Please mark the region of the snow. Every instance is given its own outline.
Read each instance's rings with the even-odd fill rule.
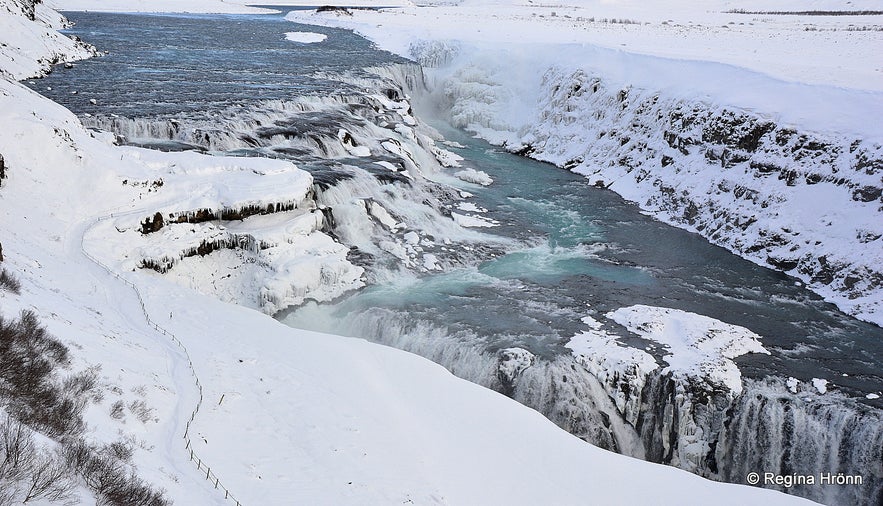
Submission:
[[[327,39],[327,35],[313,32],[287,32],[285,35],[286,39],[293,42],[306,43],[317,43],[322,42]]]
[[[626,392],[642,392],[648,375],[659,367],[653,356],[642,350],[622,344],[619,337],[602,329],[603,323],[587,315],[582,320],[591,330],[575,335],[565,346],[572,350],[572,354],[600,381],[620,412],[632,424],[636,423],[639,412],[640,396],[629,396]]]
[[[798,392],[797,388],[799,384],[799,380],[793,377],[789,377],[786,381],[786,386],[791,393],[796,394]]]
[[[219,158],[191,153],[161,153],[112,145],[108,135],[89,133],[70,112],[5,77],[0,77],[0,149],[9,175],[0,186],[0,219],[5,267],[22,280],[22,295],[0,292],[0,309],[6,318],[25,308],[34,310],[49,330],[71,346],[76,370],[99,364],[106,398],[88,408],[88,439],[106,444],[124,436],[137,442],[133,459],[144,479],[163,488],[176,504],[230,504],[206,477],[205,465],[242,504],[583,504],[589,502],[679,504],[685,500],[723,504],[809,504],[804,500],[768,490],[712,482],[674,468],[646,463],[597,449],[564,432],[536,412],[491,391],[456,378],[441,367],[413,355],[360,340],[291,329],[259,311],[220,300],[237,288],[214,277],[216,268],[249,265],[240,254],[258,254],[246,248],[211,252],[193,265],[184,257],[164,276],[132,266],[146,250],[173,255],[217,234],[242,235],[273,243],[254,264],[263,266],[274,305],[301,296],[332,296],[324,290],[355,270],[335,261],[337,243],[317,229],[317,215],[305,200],[308,175],[285,161]],[[296,205],[291,210],[234,220],[165,224],[160,230],[142,235],[137,226],[156,213],[189,216],[202,209],[239,211],[281,202]],[[240,8],[225,2],[113,2],[66,0],[54,4],[69,8],[214,10]],[[152,411],[143,420],[129,412],[122,421],[109,417],[110,404],[117,400],[143,402]],[[0,61],[8,76],[39,72],[39,65],[10,64],[11,59]],[[11,0],[0,0],[0,26],[20,26],[5,9]],[[393,219],[383,207],[369,202],[365,206],[382,223]],[[199,470],[189,458],[191,449],[203,460]],[[0,40],[6,41],[19,31],[0,30]],[[39,45],[31,39],[16,58]],[[193,441],[185,450],[184,427]],[[721,353],[733,355],[733,342]],[[318,272],[319,285],[309,283]]]
[[[463,211],[470,212],[484,213],[488,212],[487,209],[482,208],[471,202],[460,202],[457,204],[457,208]]]
[[[527,350],[520,348],[503,348],[498,353],[500,358],[498,370],[498,373],[511,382],[521,375],[521,373],[536,362],[536,357]]]
[[[452,217],[457,224],[463,227],[472,228],[485,228],[498,226],[499,224],[494,220],[480,216],[474,215],[466,215],[455,212],[451,213]]]
[[[781,80],[883,91],[882,71],[871,56],[878,53],[882,35],[877,31],[849,31],[850,26],[879,25],[879,19],[865,16],[761,16],[729,13],[725,11],[739,8],[767,10],[812,10],[808,3],[795,0],[771,2],[668,0],[654,2],[589,0],[581,2],[536,3],[518,0],[492,2],[470,0],[428,8],[416,6],[380,11],[353,11],[352,17],[296,11],[288,16],[293,20],[352,28],[399,54],[407,55],[415,40],[459,41],[466,43],[514,47],[513,52],[523,51],[519,44],[576,44],[675,60],[709,60],[758,72]],[[841,1],[813,2],[826,10],[881,10],[879,0],[855,1],[845,7]]]
[[[675,309],[642,305],[619,308],[600,317],[586,316],[581,321],[590,329],[574,335],[565,346],[571,350],[574,358],[599,380],[621,414],[632,424],[637,424],[640,413],[640,395],[628,395],[629,392],[642,392],[649,375],[660,367],[653,355],[635,346],[624,343],[620,337],[607,329],[605,325],[619,324],[644,339],[663,345],[663,359],[668,365],[662,369],[661,374],[671,373],[680,385],[696,386],[703,383],[712,391],[722,392],[733,398],[743,391],[741,373],[732,359],[747,353],[770,353],[759,343],[759,336],[746,329],[704,316]],[[796,381],[792,377],[788,382],[788,387],[796,387]]]
[[[637,305],[618,309],[605,315],[610,319],[619,323],[635,334],[663,345],[667,353],[663,358],[669,365],[662,371],[703,379],[713,387],[726,389],[736,394],[742,391],[741,374],[733,359],[747,353],[770,353],[760,344],[760,336],[742,327],[725,323],[702,315],[674,309],[641,305]]]
[[[0,41],[0,77],[8,76],[16,80],[42,74],[48,71],[50,63],[75,61],[89,57],[92,53],[91,48],[77,43],[55,31],[65,25],[62,17],[42,4],[37,4],[34,11],[35,15],[33,21],[24,15],[24,2],[7,0],[0,7]]]

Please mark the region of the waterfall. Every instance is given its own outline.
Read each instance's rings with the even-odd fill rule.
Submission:
[[[815,477],[816,485],[795,485],[788,490],[783,487],[772,487],[828,504],[881,504],[883,500],[883,417],[879,411],[836,394],[819,395],[811,392],[790,393],[780,379],[746,380],[746,390],[731,407],[716,454],[721,478],[739,484],[751,472],[769,472],[779,475],[810,475]],[[827,473],[862,477],[862,485],[818,485],[820,476]]]

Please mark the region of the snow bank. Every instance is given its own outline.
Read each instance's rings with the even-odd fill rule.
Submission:
[[[602,323],[589,316],[582,319],[591,329],[576,335],[565,345],[582,365],[601,382],[624,418],[633,425],[637,424],[641,408],[640,392],[643,391],[648,375],[659,367],[653,356],[642,350],[622,344],[617,336],[602,329]]]
[[[0,78],[7,77],[17,80],[42,75],[50,71],[50,65],[63,62],[70,62],[87,58],[95,54],[95,48],[64,36],[55,31],[66,26],[67,20],[41,3],[36,3],[32,0],[0,0]]]
[[[719,321],[705,316],[674,309],[637,305],[610,312],[607,317],[626,327],[630,331],[650,340],[660,343],[667,349],[663,359],[669,364],[663,372],[705,379],[713,388],[722,388],[737,395],[742,391],[741,374],[733,359],[747,353],[770,353],[760,344],[760,337],[747,329]]]

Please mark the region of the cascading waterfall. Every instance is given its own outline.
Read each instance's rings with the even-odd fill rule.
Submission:
[[[781,490],[828,504],[881,504],[883,500],[883,419],[879,411],[838,396],[821,396],[812,392],[790,393],[781,380],[746,380],[746,389],[730,409],[716,453],[720,479],[739,483],[749,472],[769,472],[784,476],[795,474],[814,476],[815,485],[798,484],[791,487],[779,486]],[[862,485],[819,485],[823,475],[862,476]]]

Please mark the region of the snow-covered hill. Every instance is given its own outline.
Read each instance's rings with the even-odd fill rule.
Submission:
[[[98,365],[100,392],[86,410],[87,439],[97,442],[126,441],[142,478],[162,487],[176,504],[228,504],[223,489],[243,504],[390,504],[539,504],[634,503],[801,504],[807,501],[766,490],[711,482],[673,468],[645,463],[596,449],[567,434],[535,412],[497,394],[453,377],[437,365],[406,353],[352,339],[293,330],[259,312],[225,303],[143,269],[132,271],[132,251],[152,253],[157,245],[156,261],[177,261],[205,245],[247,247],[231,236],[215,237],[209,221],[187,220],[212,213],[256,211],[245,219],[254,225],[242,235],[265,232],[279,250],[262,264],[294,284],[324,260],[342,266],[338,249],[310,222],[309,176],[288,162],[164,153],[112,145],[112,136],[90,132],[68,111],[5,77],[0,77],[0,147],[5,177],[0,184],[0,237],[4,267],[21,281],[20,294],[0,290],[0,311],[7,318],[26,308],[34,311],[46,327],[72,349],[74,371]],[[23,65],[21,58],[55,54],[69,44],[57,35],[27,41],[18,36],[33,29],[18,0],[0,0],[0,21],[12,29],[0,31],[0,39],[9,49],[3,68],[16,78],[41,72],[38,64]],[[155,212],[183,216],[180,223],[157,225]],[[329,289],[329,276],[320,276],[320,285],[305,284],[304,291]],[[289,217],[290,228],[273,221],[275,215]],[[149,234],[170,234],[154,246]],[[80,503],[94,502],[81,486]]]
[[[85,43],[75,41],[58,33],[57,29],[65,27],[66,20],[56,12],[48,8],[39,0],[9,0],[0,4],[0,34],[3,34],[0,44],[0,74],[16,79],[20,79],[43,74],[50,71],[50,65],[86,58],[95,54],[95,48]]]

